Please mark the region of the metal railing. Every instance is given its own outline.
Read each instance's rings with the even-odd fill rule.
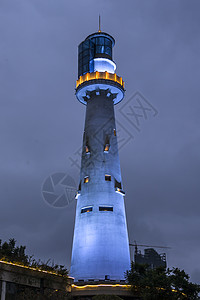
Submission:
[[[79,78],[76,82],[76,88],[78,88],[78,86],[87,81],[98,79],[104,79],[113,81],[119,83],[124,89],[124,80],[123,82],[122,77],[118,76],[116,73],[100,72],[93,72],[91,73],[87,73],[79,77]]]

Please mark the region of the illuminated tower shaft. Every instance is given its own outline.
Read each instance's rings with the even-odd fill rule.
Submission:
[[[114,45],[114,39],[109,35],[102,32],[98,32],[87,37],[79,46],[79,78],[77,82],[76,95],[79,101],[86,105],[86,114],[82,153],[82,158],[79,189],[77,195],[77,203],[71,266],[71,274],[76,280],[104,279],[119,280],[124,279],[124,273],[130,266],[129,244],[127,230],[124,202],[124,193],[122,189],[122,183],[118,150],[114,110],[114,105],[121,101],[124,96],[124,84],[121,77],[115,74],[116,65],[112,60],[112,48]]]

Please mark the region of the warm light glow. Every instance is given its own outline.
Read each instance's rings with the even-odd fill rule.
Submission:
[[[89,212],[93,211],[93,207],[91,206],[87,207],[83,207],[81,210],[81,214],[88,212]]]
[[[106,144],[105,149],[104,147],[104,152],[108,152],[109,150],[109,144]]]
[[[19,264],[14,263],[1,260],[0,259],[0,263],[2,263],[15,266],[28,269],[31,270],[37,271],[50,274],[57,275],[57,276],[70,278],[72,277],[70,277],[56,273],[57,272],[47,271],[43,270],[27,266]]]
[[[86,153],[87,153],[91,152],[89,151],[89,147],[87,145],[85,149]]]
[[[88,287],[93,287],[91,288],[95,287],[93,288],[102,287],[118,287],[131,288],[131,285],[127,285],[126,283],[126,285],[118,284],[100,284],[90,285],[88,284],[83,286],[79,286],[72,284],[72,288],[83,289],[84,289]]]
[[[104,79],[116,82],[122,86],[124,89],[124,80],[123,82],[122,77],[119,77],[116,73],[102,72],[93,72],[91,73],[87,73],[84,75],[79,77],[79,78],[76,82],[76,88],[78,88],[78,86],[87,81],[98,79]]]
[[[123,191],[121,190],[123,189],[117,188],[116,187],[115,191],[120,194],[124,196],[125,196],[125,192]]]
[[[87,175],[84,179],[84,183],[88,183],[89,181],[89,177]]]
[[[89,284],[82,286],[78,286],[74,284],[71,285],[72,288],[83,289],[91,288],[106,287],[113,287],[113,288],[117,287],[121,287],[126,289],[130,289],[132,286],[127,284],[121,285],[123,284],[95,284],[93,285]],[[173,289],[172,288],[172,292],[178,293],[177,292],[177,290]],[[156,288],[159,290],[166,290],[163,288]],[[184,296],[188,296],[182,292],[181,294]],[[137,286],[133,286],[136,288],[137,288]]]

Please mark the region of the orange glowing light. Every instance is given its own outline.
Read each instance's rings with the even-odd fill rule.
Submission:
[[[86,153],[87,153],[91,152],[89,151],[89,147],[87,145],[85,149]]]
[[[109,144],[106,144],[105,148],[104,149],[105,152],[108,152],[109,150]]]
[[[89,181],[89,177],[88,176],[84,178],[84,183],[88,183]]]
[[[91,288],[106,287],[114,287],[112,288],[118,287],[127,288],[125,289],[130,288],[131,288],[131,285],[124,284],[126,285],[118,284],[99,284],[89,285],[89,284],[82,286],[78,286],[74,284],[72,284],[72,288],[83,289],[90,287]]]
[[[78,86],[87,81],[98,79],[104,79],[116,82],[122,86],[124,89],[124,80],[123,82],[122,77],[120,77],[115,73],[108,73],[107,71],[103,72],[99,72],[95,71],[97,72],[87,73],[85,74],[79,77],[79,78],[76,82],[76,88],[78,88]]]

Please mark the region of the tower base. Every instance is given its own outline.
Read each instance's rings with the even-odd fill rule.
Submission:
[[[107,281],[98,281],[90,282],[92,281],[84,282],[75,282],[72,286],[71,294],[76,300],[76,298],[80,300],[83,299],[91,300],[93,296],[102,295],[113,295],[118,296],[123,299],[126,300],[130,299],[139,300],[139,298],[133,295],[130,289],[131,287],[132,286],[125,284],[127,283],[113,281],[109,281],[105,280]]]

